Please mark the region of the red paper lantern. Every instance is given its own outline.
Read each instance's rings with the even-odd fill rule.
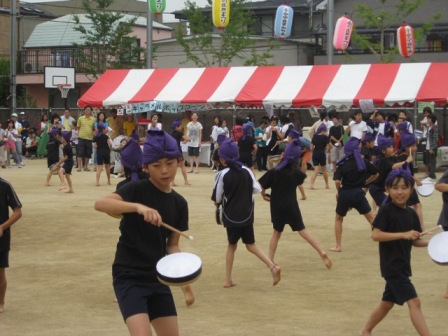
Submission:
[[[343,50],[347,49],[350,43],[353,27],[353,21],[348,18],[345,14],[344,16],[338,19],[336,23],[333,40],[333,45],[336,50]]]
[[[400,54],[404,57],[407,58],[413,55],[415,48],[414,32],[412,27],[405,23],[397,29],[397,42]]]

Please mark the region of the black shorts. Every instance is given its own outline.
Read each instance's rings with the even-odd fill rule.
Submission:
[[[251,152],[240,152],[239,155],[240,155],[239,160],[241,162],[249,168],[253,167],[253,157]]]
[[[100,165],[106,164],[106,165],[110,164],[110,153],[108,152],[97,152],[97,164]]]
[[[150,321],[160,317],[177,316],[177,314],[172,294],[169,287],[155,280],[137,273],[126,272],[114,277],[113,284],[115,293],[124,321],[129,317],[141,313],[148,314]]]
[[[356,188],[348,189],[340,188],[338,194],[337,204],[336,209],[336,213],[340,216],[345,217],[350,208],[354,208],[362,215],[368,214],[372,210],[366,198],[365,193],[361,188]]]
[[[369,192],[371,196],[375,202],[378,207],[381,206],[386,198],[385,189],[376,185],[372,184],[369,187]]]
[[[9,250],[5,251],[0,252],[0,268],[8,268],[9,266]]]
[[[200,155],[199,147],[192,147],[188,146],[188,156],[192,156],[197,157]]]
[[[73,166],[74,164],[73,160],[68,160],[63,163],[62,167],[64,170],[64,174],[66,174],[71,175]]]
[[[318,154],[313,153],[312,157],[312,161],[314,166],[326,166],[327,160],[325,153],[316,153]]]
[[[239,239],[241,239],[244,244],[254,244],[255,242],[253,225],[249,225],[242,227],[238,227],[226,228],[227,233],[228,243],[233,245],[238,243]]]
[[[417,297],[416,291],[408,276],[402,275],[393,277],[385,278],[386,282],[385,289],[383,294],[382,301],[392,302],[399,305],[402,305],[406,302]]]
[[[284,229],[286,225],[289,225],[294,232],[299,231],[301,231],[305,229],[305,227],[301,216],[300,215],[300,220],[294,223],[290,223],[286,224],[285,223],[279,224],[281,223],[273,223],[273,228],[278,232],[283,232]]]
[[[49,158],[47,158],[47,166],[49,170],[54,164],[55,164],[59,162],[59,160],[53,160]]]
[[[84,158],[91,158],[92,152],[92,140],[83,139],[79,139],[78,142],[77,149],[76,151],[77,157]]]

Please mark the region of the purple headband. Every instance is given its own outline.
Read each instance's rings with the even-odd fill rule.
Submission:
[[[138,144],[139,139],[140,140],[138,135],[135,129],[134,132],[133,130],[129,138],[135,140]]]
[[[327,129],[326,125],[323,123],[321,123],[319,127],[317,129],[314,135],[317,135],[321,133],[322,131],[326,131]]]
[[[392,146],[394,143],[395,142],[391,139],[385,136],[381,133],[379,133],[377,138],[378,148],[379,150],[383,150],[390,146]]]
[[[366,166],[364,160],[360,154],[359,145],[360,140],[358,138],[354,137],[350,137],[347,141],[344,146],[344,157],[340,160],[337,163],[338,166],[342,166],[349,158],[353,157],[355,160],[358,170],[358,172],[364,171],[366,170]]]
[[[172,159],[181,157],[182,155],[179,150],[178,145],[176,141],[172,136],[167,133],[163,131],[155,130],[147,130],[147,137],[143,149],[143,164],[150,164],[164,158]]]
[[[237,144],[230,138],[228,138],[222,142],[219,147],[218,152],[219,157],[225,160],[228,166],[238,170],[241,170],[243,164],[242,163],[238,161],[239,157],[239,152]]]
[[[287,145],[283,154],[282,160],[281,161],[275,169],[278,171],[283,169],[284,168],[288,165],[294,163],[298,163],[299,158],[301,153],[300,140],[296,139]]]
[[[174,130],[179,126],[181,125],[181,121],[178,119],[177,119],[173,121],[170,127],[173,131]]]
[[[414,177],[413,177],[411,172],[409,169],[408,164],[406,161],[399,169],[395,169],[390,172],[385,181],[385,185],[387,186],[391,184],[394,180],[398,178],[402,178],[410,183],[411,186],[413,187],[415,183]],[[389,194],[384,201],[382,205],[389,203],[390,203],[391,199]]]
[[[243,135],[241,139],[244,140],[245,140],[246,136],[252,136],[252,134],[253,130],[251,125],[250,126],[249,122],[248,122],[243,125]]]
[[[63,131],[62,134],[62,136],[67,143],[70,143],[71,136],[71,134],[72,136],[71,131]]]
[[[396,126],[397,130],[401,133],[407,131],[408,125],[406,121],[405,121],[401,123]]]
[[[142,151],[139,144],[133,139],[130,139],[127,143],[122,150],[120,159],[123,166],[131,171],[131,180],[133,181],[138,180],[138,173],[142,168],[142,160],[143,158]]]
[[[416,144],[416,140],[415,135],[406,131],[404,131],[400,133],[400,139],[402,148],[403,147],[408,147],[412,146]]]

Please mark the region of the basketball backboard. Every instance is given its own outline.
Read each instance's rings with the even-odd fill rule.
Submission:
[[[43,69],[45,70],[44,75],[44,80],[45,88],[57,88],[57,84],[67,84],[71,85],[71,88],[75,88],[75,68],[70,67],[53,67],[47,66]]]

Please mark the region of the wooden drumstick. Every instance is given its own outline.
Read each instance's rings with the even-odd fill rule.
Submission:
[[[186,238],[190,240],[193,240],[193,236],[190,235],[190,236],[179,230],[173,227],[168,224],[162,222],[162,224],[161,225],[166,228],[173,232],[177,233]],[[122,218],[122,215],[117,215],[109,213],[108,214],[108,215],[115,218],[120,219]]]
[[[272,152],[275,148],[276,146],[277,148],[278,143],[276,143],[271,149]]]
[[[179,230],[175,228],[168,224],[162,222],[161,225],[166,228],[173,232],[177,233],[186,238],[190,240],[193,240],[193,236],[190,235],[190,236]]]
[[[426,230],[421,233],[420,232],[420,236],[426,235],[427,234],[437,229],[442,227],[442,225],[437,225],[437,226],[430,229]]]

